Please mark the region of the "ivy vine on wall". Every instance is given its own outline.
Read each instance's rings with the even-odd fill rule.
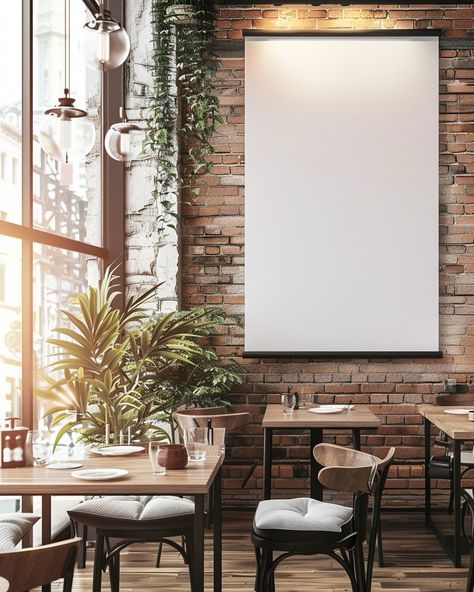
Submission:
[[[159,225],[163,233],[167,227],[175,228],[177,216],[175,208],[176,199],[179,191],[186,190],[191,196],[200,193],[196,183],[197,176],[210,170],[212,166],[209,156],[213,153],[211,141],[217,125],[222,122],[219,117],[219,102],[213,91],[213,73],[217,64],[213,53],[215,10],[212,0],[152,0],[152,55],[153,95],[150,101],[147,119],[147,132],[143,149],[153,152],[157,158],[157,175],[154,196],[160,203]]]

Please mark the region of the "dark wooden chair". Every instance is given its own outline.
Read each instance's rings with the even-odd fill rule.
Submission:
[[[67,511],[75,529],[85,525],[95,533],[95,548],[92,592],[101,592],[102,574],[108,567],[111,592],[119,592],[120,582],[120,552],[131,544],[147,542],[165,543],[180,553],[189,568],[192,592],[196,592],[196,587],[192,560],[194,545],[194,502],[175,496],[111,496],[88,500]],[[182,536],[183,545],[179,545],[170,538]]]
[[[0,552],[0,576],[9,582],[8,592],[21,592],[52,583],[57,580],[64,578],[63,592],[71,592],[76,558],[81,542],[80,537],[34,548],[20,549],[12,551]]]
[[[467,582],[466,587],[466,592],[474,592],[474,490],[469,488],[461,488],[461,496],[463,500],[462,511],[462,532],[465,539],[470,546],[471,550],[470,562]],[[466,533],[466,522],[468,514],[470,514],[471,522],[471,533]]]
[[[211,408],[197,408],[181,409],[175,412],[173,415],[179,427],[182,431],[196,427],[208,427],[209,420],[213,428],[225,428],[227,433],[231,433],[232,431],[245,425],[250,422],[250,414],[246,412],[242,412],[236,413],[227,411],[226,407],[215,407]]]
[[[274,592],[274,573],[277,566],[286,558],[295,555],[310,555],[325,554],[337,561],[348,574],[353,592],[370,592],[375,548],[380,516],[381,498],[389,468],[394,456],[395,451],[392,447],[383,460],[366,453],[329,444],[318,444],[312,452],[322,468],[318,476],[319,481],[327,488],[341,492],[351,493],[353,497],[352,508],[305,498],[290,500],[266,500],[260,503],[255,516],[252,537],[256,553],[257,569],[255,591],[260,592]],[[374,498],[372,521],[369,536],[368,521],[369,496]],[[369,537],[368,557],[365,567],[363,543]],[[274,552],[281,552],[275,560]]]
[[[250,422],[250,414],[247,412],[228,412],[227,407],[220,407],[198,408],[181,409],[175,412],[173,416],[177,423],[182,433],[196,427],[204,428],[208,427],[217,428],[224,428],[226,436]],[[208,515],[208,525],[212,525],[212,497],[212,487],[209,494]]]
[[[438,435],[434,440],[434,444],[443,448],[443,454],[432,456],[429,463],[429,474],[432,479],[448,480],[450,487],[450,494],[448,506],[448,513],[451,514],[453,510],[454,493],[453,488],[454,484],[453,475],[453,459],[452,444],[444,432],[440,431]],[[466,473],[474,469],[474,455],[472,449],[461,450],[461,466],[462,468],[460,478],[462,480]]]

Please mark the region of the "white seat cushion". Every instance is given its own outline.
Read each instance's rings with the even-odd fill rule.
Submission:
[[[156,520],[179,516],[190,515],[194,514],[194,503],[190,500],[173,496],[158,496],[154,497],[148,496],[137,497],[131,496],[113,496],[109,497],[88,500],[78,505],[71,509],[71,513],[77,521],[81,515],[91,517],[95,516],[105,518],[142,521],[147,520]]]
[[[39,517],[32,514],[21,513],[0,514],[0,551],[14,550],[16,546],[32,527],[39,518]]]
[[[334,504],[322,502],[311,498],[297,498],[286,500],[266,500],[259,503],[255,516],[254,523],[257,530],[279,530],[316,531],[340,533],[344,524],[351,520],[353,512],[352,508]]]

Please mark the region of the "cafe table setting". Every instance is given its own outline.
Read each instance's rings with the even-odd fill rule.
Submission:
[[[367,406],[356,404],[322,405],[317,403],[312,395],[303,395],[290,392],[281,395],[281,405],[275,404],[267,404],[262,423],[264,434],[263,489],[263,499],[271,499],[271,477],[273,436],[275,430],[285,430],[304,429],[310,431],[310,450],[312,451],[316,445],[322,443],[324,430],[333,430],[348,429],[352,430],[353,447],[359,451],[361,447],[361,430],[376,428],[380,425],[380,421]],[[311,476],[311,498],[322,500],[323,489],[317,478],[318,473],[321,468],[312,454],[310,454]]]
[[[97,531],[93,590],[99,592],[102,568],[106,567],[97,549],[103,550],[104,539],[111,536],[135,542],[145,540],[163,540],[180,552],[189,564],[193,592],[204,591],[204,546],[205,498],[212,490],[213,502],[213,565],[214,591],[220,592],[222,575],[221,520],[221,468],[224,458],[223,447],[211,446],[212,454],[207,454],[208,441],[187,433],[185,437],[191,454],[189,459],[187,448],[181,444],[166,445],[160,442],[107,446],[91,448],[77,460],[73,457],[63,460],[36,458],[32,466],[0,467],[1,495],[22,495],[22,511],[31,512],[31,496],[41,496],[41,537],[43,546],[51,542],[52,496],[84,496],[85,500],[67,511],[73,523],[94,526]],[[108,557],[111,586],[113,591],[118,589],[119,574],[118,549],[116,554]],[[167,537],[187,536],[185,551]],[[212,432],[211,439],[219,436]]]

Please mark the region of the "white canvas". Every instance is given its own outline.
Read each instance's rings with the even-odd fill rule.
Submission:
[[[245,48],[245,352],[437,352],[438,347],[438,38],[429,36],[374,37],[327,36],[246,37]]]

